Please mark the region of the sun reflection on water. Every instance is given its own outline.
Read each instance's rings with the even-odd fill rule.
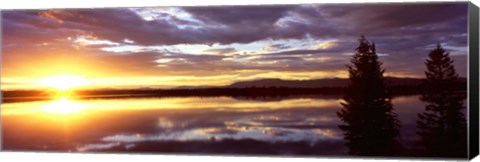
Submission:
[[[191,110],[198,109],[215,109],[219,111],[240,112],[248,113],[246,112],[262,111],[278,109],[288,109],[293,107],[322,109],[337,108],[339,100],[335,99],[310,99],[306,98],[290,99],[272,102],[262,102],[251,100],[238,100],[233,98],[227,97],[197,98],[199,97],[157,98],[136,98],[114,99],[96,99],[88,100],[76,99],[75,94],[61,94],[57,99],[48,101],[19,102],[2,104],[2,116],[11,115],[38,115],[46,113],[53,114],[73,114],[81,112],[88,111],[93,113],[97,112],[112,111],[123,111],[158,110],[183,110],[187,109]],[[275,117],[267,117],[273,120]]]
[[[52,102],[41,107],[41,109],[45,112],[55,114],[74,114],[78,113],[82,111],[84,107],[82,104],[72,101],[65,97],[62,97],[56,101]]]

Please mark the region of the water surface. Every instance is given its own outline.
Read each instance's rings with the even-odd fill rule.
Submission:
[[[344,155],[348,153],[343,137],[343,133],[337,126],[342,123],[335,113],[341,109],[340,96],[308,96],[304,97],[274,98],[258,98],[254,99],[242,98],[221,97],[151,98],[139,98],[72,100],[62,98],[52,101],[43,101],[11,103],[2,104],[3,149],[8,150],[33,150],[83,152],[147,152],[164,153],[168,152],[179,153],[275,154],[290,155]],[[417,96],[401,96],[393,99],[394,109],[402,123],[401,131],[402,145],[408,148],[414,146],[414,141],[418,140],[415,124],[417,118],[417,114],[423,111],[425,104],[420,101]]]

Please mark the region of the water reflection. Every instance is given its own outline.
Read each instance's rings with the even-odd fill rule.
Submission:
[[[72,101],[71,101],[65,97],[61,97],[60,99],[47,104],[41,107],[41,109],[48,113],[57,114],[61,114],[65,115],[68,114],[72,114],[81,112],[84,107],[82,104]]]
[[[337,115],[344,123],[339,125],[339,128],[343,130],[344,134],[345,143],[349,150],[349,154],[353,155],[368,156],[391,156],[398,155],[402,146],[399,138],[400,136],[400,122],[397,115],[394,111],[390,95],[387,93],[382,79],[369,76],[356,76],[352,74],[351,77],[359,77],[351,79],[356,81],[349,86],[349,89],[343,98],[344,101],[341,104],[343,108],[338,111]]]
[[[81,109],[82,112],[89,111],[110,111],[145,110],[174,109],[215,109],[219,111],[257,111],[258,108],[267,109],[288,109],[294,107],[311,108],[336,107],[338,103],[339,99],[323,99],[301,98],[297,98],[275,101],[239,100],[228,97],[213,97],[209,98],[189,97],[181,98],[183,97],[161,98],[133,98],[111,99],[76,100],[71,100],[65,97],[59,99],[54,101],[36,101],[30,102],[8,103],[2,105],[2,115],[38,115],[44,112],[63,111],[67,112]]]
[[[195,153],[212,144],[212,152],[230,151],[232,153],[244,153],[243,147],[226,147],[227,143],[253,143],[264,148],[257,153],[281,154],[285,152],[295,154],[323,154],[338,155],[343,154],[344,150],[341,144],[342,138],[336,125],[338,121],[334,116],[339,98],[292,98],[270,101],[249,100],[224,97],[207,98],[139,98],[131,99],[73,100],[63,99],[47,102],[43,101],[19,103],[9,103],[2,106],[2,112],[5,149],[17,150],[94,151],[168,151],[186,152],[185,148]],[[56,114],[70,114],[67,116],[51,116]],[[64,134],[68,134],[68,142],[64,141]],[[192,147],[192,142],[202,146]],[[174,148],[173,144],[179,146]]]
[[[417,133],[420,137],[420,141],[418,143],[420,147],[419,153],[423,156],[438,157],[467,157],[467,135],[466,120],[463,111],[465,108],[462,104],[466,97],[464,93],[459,94],[455,93],[436,92],[434,93],[427,93],[422,96],[422,100],[426,102],[425,111],[419,114],[418,115],[417,127],[418,129]]]
[[[213,97],[211,98],[141,98],[129,99],[69,100],[45,101],[2,104],[2,110],[3,148],[7,150],[27,150],[97,152],[123,151],[130,152],[145,152],[206,153],[277,154],[312,155],[344,155],[348,153],[348,149],[344,144],[343,133],[337,126],[342,123],[335,113],[341,108],[339,104],[340,98],[325,97],[305,98],[288,98],[265,101],[227,98],[229,97]],[[408,120],[421,111],[417,106],[422,105],[417,96],[397,98],[393,100],[399,110],[399,118]],[[411,125],[404,125],[405,132],[415,132],[415,122]],[[59,107],[77,107],[79,111],[65,110]],[[44,111],[51,108],[53,111]]]

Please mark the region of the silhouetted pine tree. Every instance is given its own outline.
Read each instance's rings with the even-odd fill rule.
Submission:
[[[352,65],[347,65],[349,72],[349,76],[351,83],[348,88],[348,92],[344,97],[344,102],[341,103],[343,107],[337,114],[345,124],[338,127],[344,131],[344,137],[347,142],[346,144],[349,149],[349,153],[353,155],[393,155],[399,145],[397,138],[400,126],[395,113],[393,111],[393,107],[391,102],[391,98],[387,92],[384,80],[384,71],[381,67],[382,63],[379,62],[374,43],[370,44],[368,40],[362,35],[359,41],[359,45],[356,49],[356,51],[351,60]]]
[[[450,59],[449,54],[437,43],[437,47],[430,52],[428,58],[425,63],[427,68],[426,75],[426,80],[424,84],[426,91],[421,98],[422,101],[427,102],[424,113],[418,114],[417,128],[420,129],[416,132],[421,138],[420,143],[424,150],[425,156],[446,157],[465,157],[467,154],[466,150],[467,146],[466,123],[464,115],[461,111],[465,108],[463,104],[466,94],[465,92],[455,92],[455,87],[458,76],[455,70],[452,59]]]

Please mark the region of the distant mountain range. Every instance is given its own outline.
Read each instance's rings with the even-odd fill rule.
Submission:
[[[300,88],[312,88],[335,87],[345,87],[350,84],[350,80],[345,78],[330,78],[326,79],[302,80],[293,80],[271,79],[265,79],[246,81],[239,81],[225,87],[232,88],[237,88],[260,87],[277,87]],[[386,77],[386,83],[391,86],[417,86],[421,84],[424,79],[416,78],[406,78]],[[459,78],[459,83],[466,83],[466,78]]]
[[[183,86],[170,89],[148,88],[126,89],[106,89],[84,90],[77,92],[80,94],[77,98],[113,98],[128,97],[170,97],[174,96],[178,97],[197,96],[226,96],[241,97],[276,96],[305,95],[341,94],[345,92],[346,87],[350,84],[350,80],[345,78],[332,78],[328,79],[300,80],[264,79],[245,81],[239,81],[229,85],[223,86]],[[414,78],[403,78],[387,77],[386,81],[392,93],[396,95],[415,94],[421,93],[424,89],[421,85],[424,79]],[[40,90],[19,90],[15,91],[2,91],[2,102],[21,102],[52,99],[53,96],[48,92]],[[457,84],[451,85],[458,90],[465,91],[467,78],[459,78]]]
[[[259,87],[280,87],[301,88],[310,88],[331,87],[344,87],[350,83],[351,82],[347,79],[337,78],[328,78],[330,79],[326,79],[304,80],[293,80],[271,79],[262,79],[258,80],[242,81],[236,82],[226,87],[233,88],[238,88]]]

